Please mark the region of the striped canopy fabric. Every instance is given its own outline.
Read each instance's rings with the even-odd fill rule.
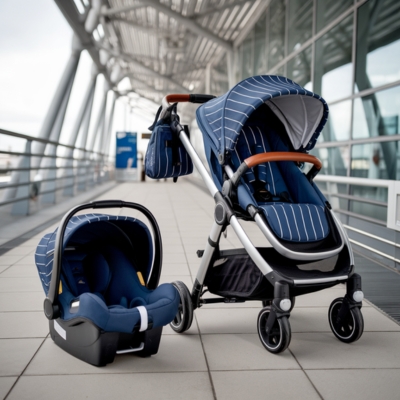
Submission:
[[[261,75],[248,78],[239,83],[224,95],[216,98],[202,105],[197,111],[197,119],[200,129],[207,134],[219,154],[223,154],[234,151],[240,133],[253,112],[265,103],[275,114],[283,124],[295,150],[308,151],[314,147],[317,139],[326,122],[328,115],[328,105],[319,95],[307,90],[289,79],[281,76],[267,75]]]
[[[140,233],[144,240],[149,242],[149,249],[152,257],[152,238],[145,224],[134,218],[126,216],[117,216],[93,213],[95,214],[74,215],[68,222],[63,240],[63,251],[73,236],[75,242],[82,244],[94,241],[101,237],[107,240],[107,235],[118,237],[119,232],[126,231],[122,235],[130,237],[136,231],[140,228]],[[52,233],[48,233],[42,238],[37,247],[35,254],[35,261],[45,294],[47,295],[49,290],[53,267],[54,253],[57,230]],[[87,227],[81,235],[80,230],[87,225]],[[131,227],[127,230],[127,224]]]

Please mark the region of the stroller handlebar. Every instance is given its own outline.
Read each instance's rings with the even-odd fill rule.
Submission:
[[[235,187],[239,184],[240,179],[247,170],[253,167],[262,163],[268,162],[281,161],[288,161],[307,162],[313,164],[313,168],[309,171],[307,175],[308,179],[312,179],[322,168],[322,162],[317,157],[307,154],[295,152],[269,152],[267,153],[263,153],[251,156],[243,161],[231,178],[232,183]]]
[[[181,102],[188,102],[200,104],[203,104],[216,97],[216,96],[212,95],[202,94],[167,94],[162,100],[162,106],[161,119],[164,116],[171,104]]]
[[[261,163],[267,162],[278,161],[291,161],[306,162],[314,164],[314,165],[318,171],[322,168],[322,162],[316,157],[308,154],[293,152],[270,152],[268,153],[256,154],[244,160],[249,169]]]

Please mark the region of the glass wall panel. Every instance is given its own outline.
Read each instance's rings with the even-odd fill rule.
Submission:
[[[350,15],[339,24],[333,28],[319,39],[315,44],[315,58],[314,91],[322,96],[326,101],[331,102],[352,94],[352,74],[353,76],[352,54],[353,15]]]
[[[400,179],[400,167],[399,142],[393,141],[394,142],[371,143],[352,145],[351,176],[374,179]]]
[[[285,0],[272,0],[269,10],[269,21],[268,25],[269,29],[268,38],[269,38],[268,51],[268,69],[270,70],[281,61],[282,61],[285,56],[285,32],[286,10],[286,4]]]
[[[246,39],[242,44],[239,49],[240,74],[240,79],[244,79],[253,75],[253,54],[254,34],[254,30],[252,30]]]
[[[224,55],[217,65],[213,66],[211,76],[211,93],[217,96],[226,93],[229,89],[228,74],[227,61],[227,57],[225,53]]]
[[[317,0],[317,22],[316,24],[317,32],[321,30],[338,17],[350,7],[353,5],[353,0],[334,0],[336,1],[328,0]]]
[[[323,141],[327,142],[345,140],[350,140],[351,116],[351,109],[352,107],[351,100],[346,100],[346,101],[335,104],[329,107],[329,111],[328,120],[321,134]],[[321,136],[320,139],[321,142]]]
[[[377,92],[371,95],[355,99],[354,104],[353,138],[358,139],[365,138],[398,134],[400,133],[400,87],[398,86],[383,91]]]
[[[311,38],[312,34],[313,8],[313,0],[291,0],[289,3],[289,18],[288,25],[289,23],[288,42],[288,54],[296,50],[301,47],[301,45]]]
[[[342,147],[322,148],[314,148],[310,153],[315,156],[319,158],[322,162],[323,166],[319,174],[329,175],[346,176],[349,164],[349,146],[340,146]]]
[[[287,62],[287,76],[292,79],[297,83],[302,86],[311,86],[311,65],[312,51],[310,46]]]
[[[356,66],[356,90],[360,91],[379,86],[399,80],[400,80],[400,2],[397,0],[370,0],[359,8],[357,18],[357,43]]]
[[[262,74],[266,74],[267,70],[266,55],[267,48],[266,47],[266,37],[267,15],[265,12],[258,21],[255,26],[254,31],[254,75]]]

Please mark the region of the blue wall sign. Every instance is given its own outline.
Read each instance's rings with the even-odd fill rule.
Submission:
[[[116,168],[129,169],[133,168],[137,168],[137,132],[117,132],[116,137]]]

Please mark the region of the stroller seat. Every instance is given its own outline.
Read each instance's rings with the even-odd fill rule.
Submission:
[[[64,256],[61,280],[63,289],[59,297],[64,312],[63,319],[67,321],[73,318],[81,317],[90,320],[107,333],[115,331],[130,333],[136,328],[140,331],[145,331],[150,325],[154,328],[166,325],[174,318],[179,297],[178,292],[171,284],[163,284],[152,290],[147,289],[140,281],[133,261],[129,259],[127,255],[116,246],[101,246],[101,251],[94,251],[88,254],[72,252]],[[79,301],[79,307],[75,306]]]
[[[238,203],[245,210],[251,204],[262,210],[264,216],[275,235],[283,241],[307,243],[320,241],[326,238],[330,231],[325,212],[325,205],[318,192],[296,165],[291,161],[263,163],[247,171],[241,182],[245,190],[238,188]],[[275,151],[284,152],[291,151],[279,132],[279,121],[271,122],[276,118],[265,104],[260,109],[264,111],[263,118],[268,114],[268,126],[258,121],[259,111],[254,112],[242,130],[231,158],[233,169],[236,170],[244,160],[252,155]]]

